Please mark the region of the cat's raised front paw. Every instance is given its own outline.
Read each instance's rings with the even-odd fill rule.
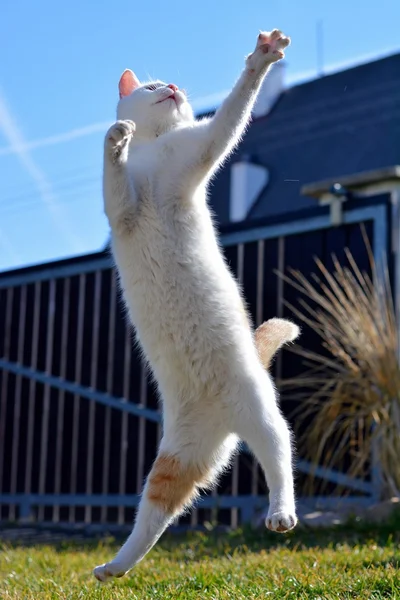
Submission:
[[[129,143],[136,129],[136,126],[134,122],[129,120],[119,120],[111,126],[106,135],[105,145],[110,157],[115,162],[120,156]]]
[[[256,48],[253,53],[248,56],[246,63],[249,68],[255,71],[284,58],[284,50],[290,43],[290,38],[286,36],[278,29],[275,29],[271,32],[260,32],[257,41]]]

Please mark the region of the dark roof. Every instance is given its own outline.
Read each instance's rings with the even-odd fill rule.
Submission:
[[[252,219],[295,211],[315,204],[315,200],[300,195],[300,190],[304,185],[318,181],[395,165],[400,162],[400,53],[394,55],[304,83],[285,90],[270,113],[254,121],[235,155],[248,154],[257,162],[266,166],[270,173],[270,181],[250,211],[248,219]],[[229,184],[230,178],[229,162],[216,178],[211,189],[210,200],[221,224],[229,221]]]

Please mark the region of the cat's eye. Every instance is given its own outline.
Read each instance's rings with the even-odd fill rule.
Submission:
[[[150,84],[143,87],[148,90],[153,91],[162,86],[161,84]]]

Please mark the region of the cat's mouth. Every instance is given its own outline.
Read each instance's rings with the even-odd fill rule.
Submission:
[[[164,102],[168,100],[173,100],[176,104],[176,100],[175,93],[173,93],[168,96],[156,102],[156,103],[160,103]]]

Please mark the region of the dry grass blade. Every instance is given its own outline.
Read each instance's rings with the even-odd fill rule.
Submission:
[[[400,495],[400,369],[398,361],[398,331],[388,272],[384,267],[378,271],[370,247],[366,244],[372,276],[362,272],[348,249],[346,255],[348,265],[344,266],[333,256],[333,270],[329,271],[321,261],[316,260],[317,272],[309,280],[299,271],[291,271],[290,276],[278,274],[304,296],[297,307],[287,304],[295,315],[316,332],[321,338],[321,353],[297,347],[293,350],[306,360],[307,371],[295,379],[283,381],[282,385],[295,391],[300,404],[294,414],[300,455],[310,460],[313,464],[341,470],[356,478],[367,478],[371,472],[372,456],[377,457],[381,475],[383,496]],[[318,481],[311,475],[308,482],[308,490],[313,493],[322,493],[327,482]]]

